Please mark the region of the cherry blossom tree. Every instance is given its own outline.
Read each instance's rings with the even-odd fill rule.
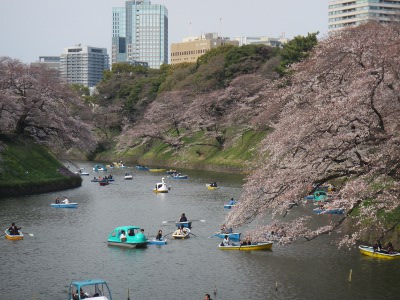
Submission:
[[[376,23],[369,23],[364,25],[343,30],[321,41],[310,56],[301,63],[293,66],[290,85],[275,94],[282,106],[279,117],[273,127],[273,132],[264,140],[259,157],[268,157],[257,161],[254,172],[247,180],[238,207],[229,214],[226,222],[232,226],[241,226],[257,220],[262,224],[249,233],[256,238],[265,238],[265,234],[272,231],[280,233],[280,242],[291,242],[301,239],[311,240],[322,234],[329,234],[335,230],[340,231],[344,222],[353,224],[350,231],[343,230],[339,244],[353,244],[361,239],[373,228],[376,237],[381,237],[398,225],[400,221],[389,217],[400,204],[399,168],[400,154],[399,139],[400,117],[400,31],[397,24],[384,25]],[[304,196],[308,193],[310,184],[322,185],[333,180],[342,183],[330,206],[346,208],[345,214],[317,228],[310,228],[309,223],[312,214],[288,219],[283,217],[294,204],[302,205]],[[263,223],[267,216],[275,219],[267,224]]]
[[[41,67],[34,67],[26,65],[17,60],[6,57],[0,57],[0,129],[2,133],[28,134],[38,142],[46,145],[55,150],[67,149],[73,146],[90,151],[95,145],[95,141],[91,132],[91,128],[88,124],[88,108],[74,91],[67,85],[60,82],[52,71]]]

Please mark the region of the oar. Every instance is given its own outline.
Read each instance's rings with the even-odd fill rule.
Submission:
[[[197,221],[201,222],[205,222],[205,220],[191,220],[191,222]]]
[[[176,231],[173,231],[163,236],[163,238],[164,238],[169,235],[175,232]]]
[[[196,237],[198,236],[190,232],[188,233],[191,234],[195,236]]]
[[[32,237],[35,235],[31,233],[21,232],[24,234],[26,234]]]
[[[177,221],[162,221],[162,224],[171,223],[173,222],[174,223]]]

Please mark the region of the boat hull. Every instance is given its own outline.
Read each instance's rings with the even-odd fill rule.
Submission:
[[[225,203],[224,208],[229,209],[233,208],[237,205],[235,204],[231,205],[227,204],[226,205]]]
[[[57,203],[53,203],[52,202],[51,207],[58,208],[77,208],[78,206],[78,204],[76,203],[62,204],[64,203],[55,204]]]
[[[164,245],[167,244],[167,240],[157,240],[153,239],[155,240],[148,240],[148,244],[160,245]]]
[[[147,242],[142,243],[138,243],[120,242],[116,242],[108,241],[108,245],[111,246],[115,246],[127,248],[145,248],[147,244]]]
[[[317,208],[313,210],[314,213],[321,214],[343,214],[345,210],[344,208],[330,209],[323,209]]]
[[[188,228],[184,228],[181,234],[180,230],[176,230],[172,235],[173,238],[176,239],[186,239],[190,237],[190,230]]]
[[[133,176],[125,176],[124,179],[127,180],[132,180],[133,178]]]
[[[220,188],[218,186],[214,187],[216,186],[210,186],[210,184],[206,184],[208,190],[216,190]]]
[[[188,176],[186,175],[181,175],[179,176],[173,176],[170,178],[178,180],[184,179],[188,179]]]
[[[163,190],[160,189],[156,190],[158,189],[153,189],[153,192],[156,193],[168,193],[168,188],[167,190],[161,189]]]
[[[22,240],[23,238],[23,233],[19,231],[19,235],[10,235],[8,230],[5,230],[5,235],[6,239],[13,240]]]
[[[360,253],[365,255],[368,256],[381,259],[399,259],[400,257],[400,253],[396,252],[392,254],[380,252],[378,251],[374,251],[373,247],[372,247],[361,245],[359,248]]]
[[[271,250],[273,243],[271,242],[266,242],[264,243],[258,243],[254,245],[242,245],[244,246],[232,244],[232,245],[223,246],[219,245],[219,249],[222,250],[231,250],[250,251]]]
[[[238,240],[240,240],[241,233],[225,233],[227,234],[221,233],[217,233],[213,235],[220,238],[225,238],[226,234],[227,235],[229,239]]]

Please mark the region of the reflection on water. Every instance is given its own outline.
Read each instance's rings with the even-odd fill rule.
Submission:
[[[90,181],[93,177],[90,164],[80,164],[92,175],[84,178],[83,187],[61,192],[30,196],[1,199],[0,221],[4,229],[14,222],[23,227],[23,232],[34,233],[34,237],[26,236],[24,240],[15,242],[0,238],[0,277],[0,299],[67,299],[68,284],[74,280],[101,278],[108,282],[115,299],[127,299],[128,288],[130,292],[130,299],[203,299],[204,293],[210,293],[214,299],[367,299],[398,298],[400,288],[397,283],[400,273],[400,261],[383,261],[362,256],[356,250],[338,249],[331,243],[333,236],[326,236],[311,242],[288,246],[274,245],[272,251],[258,252],[218,251],[218,238],[209,238],[220,226],[227,212],[222,205],[232,197],[239,198],[243,176],[206,172],[184,171],[189,176],[189,180],[166,180],[172,190],[167,194],[153,194],[152,189],[164,174],[133,170],[134,179],[129,181],[123,179],[124,170],[118,169],[112,170],[116,182],[104,187]],[[173,223],[162,224],[162,221],[176,221],[183,212],[191,219],[203,219],[207,222],[193,222],[192,232],[196,235],[186,240],[173,240],[168,236],[169,243],[164,246],[150,245],[145,249],[130,249],[108,246],[106,242],[108,235],[115,227],[123,225],[136,225],[142,227],[149,236],[155,236],[160,228],[166,234],[176,229]],[[79,204],[78,209],[54,209],[49,205],[56,198],[64,196]],[[222,188],[214,191],[207,190],[205,183],[217,181]],[[312,206],[293,210],[293,214],[309,213]],[[353,273],[351,285],[347,280],[350,269]],[[323,222],[325,216],[318,216],[317,222]]]

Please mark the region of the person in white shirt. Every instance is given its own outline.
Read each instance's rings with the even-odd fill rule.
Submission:
[[[64,200],[62,202],[65,204],[69,204],[69,200],[66,198],[68,197],[64,197]]]
[[[121,233],[120,238],[121,242],[126,242],[127,238],[126,240],[126,237],[124,229]]]
[[[225,246],[228,246],[229,244],[229,239],[228,235],[225,235],[223,242],[224,247]]]

